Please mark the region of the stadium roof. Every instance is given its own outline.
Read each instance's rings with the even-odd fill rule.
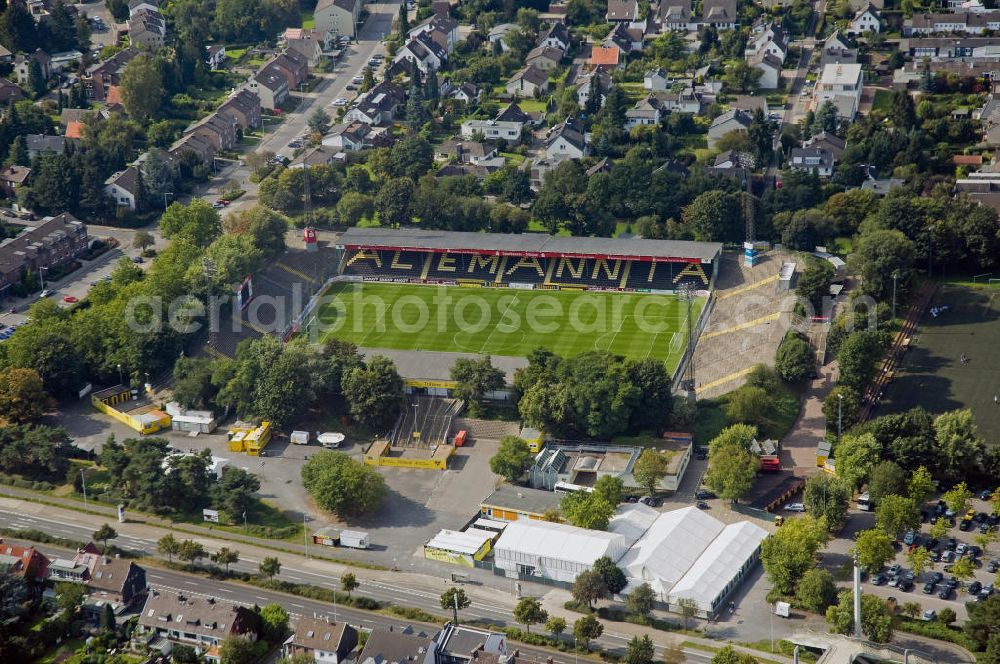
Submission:
[[[666,240],[550,236],[536,233],[516,234],[500,234],[469,232],[457,232],[411,228],[394,229],[353,227],[344,232],[338,242],[337,247],[399,250],[448,251],[459,253],[501,253],[517,255],[587,257],[617,257],[653,260],[680,259],[705,262],[713,260],[722,250],[722,243]]]

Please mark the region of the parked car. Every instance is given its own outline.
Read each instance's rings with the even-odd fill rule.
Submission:
[[[44,289],[39,293],[39,297],[44,298],[51,296],[53,293],[53,291],[48,289]]]
[[[960,556],[966,554],[964,553],[968,550],[968,546],[965,542],[961,542],[956,545],[955,551],[956,555]]]
[[[144,258],[141,256],[136,256],[132,257],[132,262],[135,264],[140,264],[144,263]]]
[[[960,582],[956,577],[952,576],[945,582],[947,587],[954,589],[958,588],[960,586]]]
[[[982,590],[983,586],[981,582],[977,581],[972,581],[969,585],[967,589],[970,595],[976,595]]]
[[[991,559],[987,565],[987,571],[990,573],[994,573],[1000,570],[1000,560],[996,559]]]
[[[351,83],[346,86],[345,85],[345,89],[349,91],[355,91],[358,89],[356,84]]]
[[[937,615],[935,609],[926,609],[921,616],[924,621],[932,621],[936,619]]]
[[[66,303],[70,303],[71,304],[79,302],[79,300],[76,296],[68,295],[63,297],[63,301]]]
[[[875,575],[871,579],[871,583],[876,586],[884,585],[888,580],[886,575],[880,573]]]
[[[791,503],[785,506],[784,510],[795,512],[806,512],[805,507],[803,503],[795,502],[797,503]]]
[[[709,504],[703,501],[698,501],[697,503],[696,501],[696,506],[700,509],[705,510],[710,509],[710,508]]]
[[[715,493],[711,491],[707,490],[697,490],[694,497],[698,500],[706,500],[713,499],[717,497]]]
[[[923,594],[930,595],[934,593],[936,589],[936,584],[933,582],[929,582],[924,585],[923,590]]]
[[[954,538],[948,538],[945,542],[945,548],[951,551],[955,551],[957,544],[957,540]]]
[[[937,593],[938,597],[943,600],[947,600],[951,598],[954,592],[950,587],[945,586]]]
[[[914,586],[914,583],[911,579],[905,578],[901,580],[898,586],[899,589],[904,592],[909,592],[913,590]]]
[[[902,568],[900,564],[894,564],[887,569],[887,574],[891,576],[897,576],[901,574]]]
[[[910,530],[905,533],[903,540],[903,543],[908,546],[912,545],[918,541],[919,537],[917,533],[912,530]]]
[[[334,106],[346,106],[348,102],[347,98],[342,97],[338,97],[340,98],[335,99],[333,103]]]

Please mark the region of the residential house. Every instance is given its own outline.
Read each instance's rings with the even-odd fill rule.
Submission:
[[[322,145],[344,152],[359,151],[369,147],[365,140],[372,126],[364,122],[356,122],[338,124],[331,128],[329,132],[322,140]]]
[[[88,572],[84,584],[89,594],[88,602],[85,606],[85,611],[88,606],[95,608],[94,603],[111,603],[117,615],[124,612],[144,598],[148,590],[145,570],[131,560],[101,555],[91,556],[89,565],[78,553],[76,561],[87,564]],[[91,619],[99,619],[99,613],[91,609]]]
[[[747,61],[750,66],[761,73],[758,84],[761,89],[770,90],[778,88],[781,83],[781,72],[783,68],[782,61],[779,57],[762,51],[748,57]]]
[[[858,52],[857,44],[851,39],[839,30],[835,30],[824,42],[821,54],[821,65],[834,64],[852,64],[857,62]]]
[[[165,46],[166,24],[162,15],[159,11],[144,7],[132,11],[127,21],[127,27],[130,45],[149,50],[156,50]]]
[[[650,96],[637,102],[634,106],[626,111],[625,116],[625,128],[630,129],[638,126],[649,125],[658,125],[661,118],[659,101],[654,97]]]
[[[698,29],[693,21],[691,0],[660,0],[655,11],[655,22],[660,33],[671,31],[692,31]]]
[[[230,96],[218,109],[216,113],[221,116],[233,120],[244,131],[261,126],[262,121],[261,114],[261,102],[260,97],[244,87]]]
[[[443,161],[449,161],[453,160],[457,163],[464,164],[482,165],[497,157],[498,153],[496,146],[476,141],[468,141],[449,139],[441,144],[437,150],[435,157]]]
[[[454,87],[447,93],[449,98],[468,104],[477,103],[482,95],[482,91],[473,83],[465,82]]]
[[[29,227],[16,237],[0,242],[0,298],[10,288],[21,281],[26,269],[38,274],[41,270],[61,266],[75,259],[88,247],[87,227],[69,213],[63,213],[34,226]],[[26,572],[44,579],[46,575],[45,569],[36,566],[49,564],[46,558],[31,554],[21,565],[27,563]],[[0,554],[22,557],[24,552],[22,548],[0,542]]]
[[[288,98],[289,90],[287,80],[278,66],[272,63],[261,68],[248,82],[248,89],[258,97],[261,107],[267,109],[277,109]]]
[[[617,48],[620,52],[620,58],[632,53],[641,51],[643,47],[644,31],[641,27],[633,28],[624,23],[617,23],[602,41],[601,45],[608,48]]]
[[[652,94],[659,104],[662,111],[672,113],[686,113],[694,115],[701,115],[704,104],[700,94],[695,91],[693,87],[689,86],[675,92],[657,92]]]
[[[382,628],[374,628],[370,633],[364,647],[354,661],[358,664],[436,664],[434,641],[427,635],[412,633],[412,630],[386,630]]]
[[[13,60],[13,53],[8,49],[0,44],[0,63],[11,63]]]
[[[1000,11],[991,11],[987,12],[957,12],[953,13],[917,14],[903,22],[903,36],[908,37],[915,35],[942,33],[962,33],[972,35],[981,35],[989,31],[1000,30]]]
[[[916,37],[900,40],[899,49],[904,55],[908,55],[918,62],[926,58],[932,60],[984,57],[1000,48],[1000,37]]]
[[[338,160],[337,155],[343,151],[333,146],[321,145],[312,148],[308,148],[296,157],[288,164],[288,168],[311,168],[315,166],[329,166],[333,164]]]
[[[0,104],[7,105],[24,99],[24,95],[22,90],[19,86],[4,78],[0,78]]]
[[[539,69],[548,72],[554,70],[559,66],[564,55],[564,51],[557,48],[542,45],[534,48],[525,56],[525,65],[533,65]]]
[[[238,123],[234,118],[228,115],[224,116],[217,112],[209,115],[188,128],[188,133],[194,133],[200,135],[213,144],[218,152],[232,150],[238,140]]]
[[[286,49],[290,51],[294,51],[302,56],[309,67],[316,67],[319,63],[323,55],[323,41],[317,31],[304,29],[295,29],[294,37],[287,36],[293,29],[286,30]]]
[[[459,40],[459,23],[450,17],[435,14],[408,30],[407,37],[413,39],[422,34],[427,34],[436,43],[448,53],[453,52]]]
[[[210,70],[217,70],[221,69],[227,58],[227,55],[225,45],[220,44],[206,45],[206,63]]]
[[[461,137],[468,139],[481,134],[486,140],[503,140],[509,144],[516,144],[520,143],[523,129],[531,120],[530,116],[520,109],[514,102],[498,113],[496,118],[488,120],[469,119],[461,124]]]
[[[545,140],[545,153],[547,158],[554,161],[581,158],[587,154],[589,140],[583,129],[582,125],[574,118],[571,117],[550,129]]]
[[[199,134],[189,133],[175,141],[168,153],[180,161],[183,161],[184,156],[187,152],[193,154],[196,161],[204,166],[208,166],[212,164],[216,153],[216,148],[211,142]]]
[[[603,157],[593,166],[592,166],[585,171],[585,175],[589,178],[599,173],[610,173],[613,168],[613,163],[608,157]]]
[[[0,573],[20,576],[29,581],[42,583],[47,579],[48,558],[34,548],[0,541]],[[19,238],[0,244],[0,270],[5,267],[3,259],[8,252],[4,251],[10,244],[16,243]],[[2,280],[0,282],[0,289],[4,288]]]
[[[115,54],[110,58],[97,65],[90,68],[84,75],[82,79],[89,99],[96,101],[106,101],[109,87],[118,85],[120,76],[127,64],[139,54],[138,48],[128,47]]]
[[[869,2],[869,4],[857,12],[850,21],[848,27],[848,34],[853,35],[862,35],[870,32],[875,33],[879,33],[881,29],[881,17],[879,11],[874,5]]]
[[[505,87],[508,94],[524,98],[529,97],[538,97],[548,92],[549,88],[548,73],[533,65],[528,65],[517,72],[507,83]]]
[[[861,64],[828,64],[823,68],[821,77],[815,88],[813,97],[814,103],[814,108],[818,109],[825,101],[831,101],[837,108],[838,116],[849,121],[853,119],[857,112],[863,90],[863,74]]]
[[[24,85],[28,84],[30,80],[30,67],[32,62],[37,62],[41,70],[43,76],[47,81],[51,75],[51,58],[46,52],[41,49],[37,49],[32,53],[28,55],[18,53],[14,60],[14,69],[18,82]]]
[[[820,147],[805,147],[803,148],[795,148],[791,150],[788,166],[790,169],[815,173],[821,177],[832,177],[835,161],[832,152]]]
[[[655,92],[665,91],[671,87],[672,83],[666,70],[662,68],[649,70],[644,74],[643,85],[645,89]]]
[[[405,93],[402,87],[392,82],[384,81],[359,97],[352,108],[345,115],[345,123],[360,122],[371,125],[381,125],[390,123],[393,119],[398,108],[405,100]]]
[[[424,32],[411,39],[403,46],[399,50],[394,58],[393,63],[399,63],[406,62],[410,64],[415,63],[421,73],[426,74],[432,70],[438,70],[447,58],[447,51],[431,38],[429,34]]]
[[[813,135],[803,143],[803,148],[813,148],[824,149],[832,154],[834,161],[840,160],[846,147],[846,142],[841,138],[834,134],[823,131]]]
[[[488,32],[488,41],[492,44],[500,43],[502,51],[507,51],[509,48],[505,41],[507,33],[519,27],[513,23],[502,23],[495,26]]]
[[[337,47],[336,36],[334,33],[320,31],[316,29],[302,28],[293,28],[291,27],[286,29],[281,38],[285,46],[291,46],[293,42],[300,41],[316,41],[324,52],[333,50]]]
[[[34,159],[42,154],[46,152],[51,152],[61,154],[65,153],[67,138],[63,136],[59,136],[35,134],[29,134],[25,136],[27,152],[30,159]]]
[[[640,16],[639,0],[609,0],[607,4],[606,21],[613,23],[632,23],[638,20]]]
[[[569,31],[564,22],[560,21],[554,23],[545,31],[542,34],[538,41],[537,46],[545,46],[558,49],[564,52],[567,52],[571,43]]]
[[[586,63],[592,67],[603,67],[607,69],[617,68],[621,63],[621,50],[616,46],[609,47],[601,45],[602,46],[594,46],[591,50],[591,54]]]
[[[752,34],[744,53],[746,58],[763,53],[775,56],[783,63],[787,56],[787,45],[785,32],[778,23],[771,21],[758,25],[756,31]]]
[[[731,99],[729,107],[733,109],[738,109],[744,111],[752,117],[758,109],[766,115],[768,111],[766,98],[762,96],[752,95],[733,95]]]
[[[127,3],[130,16],[133,13],[143,9],[153,11],[159,11],[159,4],[154,0],[131,0]]]
[[[177,591],[154,590],[149,593],[138,620],[138,629],[143,633],[154,634],[161,638],[195,647],[199,654],[213,662],[219,661],[219,650],[223,641],[229,636],[237,636],[256,641],[261,628],[260,618],[251,608],[210,597],[187,595]]]
[[[481,165],[465,164],[447,163],[435,172],[435,177],[464,177],[471,176],[481,180],[486,178],[492,171],[488,168]]]
[[[742,191],[748,190],[751,179],[751,174],[749,169],[743,166],[737,165],[728,166],[729,160],[720,155],[716,161],[718,163],[722,157],[723,165],[717,165],[707,166],[704,170],[707,175],[726,178],[735,182],[738,188]]]
[[[286,48],[286,49],[272,58],[269,63],[277,66],[285,77],[288,84],[289,91],[295,90],[308,79],[309,73],[309,67],[308,62],[302,54],[295,50]]]
[[[318,0],[314,12],[315,29],[323,34],[331,33],[342,36],[356,37],[362,6],[364,0]]]
[[[743,168],[752,170],[755,166],[755,158],[751,153],[732,150],[728,150],[717,155],[713,163],[713,167],[717,169]]]
[[[577,99],[581,108],[585,107],[589,101],[592,92],[596,91],[599,95],[599,99],[598,108],[602,107],[607,95],[610,91],[612,83],[612,79],[610,73],[602,66],[598,66],[580,76],[572,83],[576,90]]]
[[[115,201],[116,206],[133,210],[137,208],[137,198],[139,194],[139,170],[132,165],[124,170],[114,173],[105,182],[104,192]]]
[[[708,131],[707,140],[708,148],[713,149],[718,141],[727,134],[733,131],[747,132],[753,118],[748,114],[735,108],[722,114],[714,119]]]
[[[8,198],[14,198],[17,194],[18,189],[25,185],[30,177],[31,169],[27,167],[16,165],[10,165],[0,169],[0,191]]]
[[[291,658],[297,655],[311,656],[316,664],[340,664],[346,660],[358,643],[358,632],[345,622],[332,622],[325,618],[303,617],[296,621],[293,633],[285,641],[282,647],[282,655],[286,658]]]
[[[738,25],[739,17],[737,9],[737,0],[703,0],[702,5],[702,12],[699,18],[699,24],[707,26],[712,26],[719,30],[726,29],[735,29]]]

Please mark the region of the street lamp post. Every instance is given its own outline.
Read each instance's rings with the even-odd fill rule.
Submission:
[[[81,468],[80,472],[81,478],[82,488],[85,506],[86,510],[88,507],[88,500],[86,487],[85,480],[85,471],[94,469],[92,467],[85,468]]]
[[[894,323],[896,316],[896,291],[898,275],[898,271],[894,271],[892,275],[893,282],[892,301],[892,319]]]
[[[838,392],[838,443],[840,442],[842,434],[842,412],[843,394]]]
[[[119,373],[120,381],[120,385],[124,385],[123,372],[122,368],[122,364],[118,363],[120,364],[117,364],[117,368]]]
[[[163,206],[165,210],[167,207],[167,198],[168,196],[172,197],[174,196],[174,192],[163,192],[164,205]]]

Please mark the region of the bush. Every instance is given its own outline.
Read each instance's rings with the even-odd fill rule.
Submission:
[[[585,602],[570,599],[564,603],[564,608],[570,611],[587,614],[592,612],[590,606]]]
[[[912,620],[903,618],[898,622],[897,629],[911,633],[957,644],[973,652],[977,651],[979,645],[963,632],[937,621]]]

